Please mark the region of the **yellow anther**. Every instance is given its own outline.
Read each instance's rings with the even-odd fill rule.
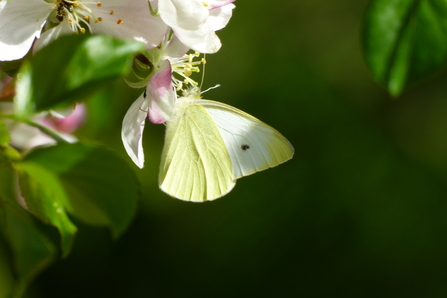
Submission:
[[[84,20],[89,21],[90,20],[90,16],[84,16],[83,18]]]
[[[86,30],[84,29],[86,28],[80,28],[80,32],[83,34],[84,34]]]
[[[206,59],[203,57],[201,60],[202,65],[203,64],[206,64]]]
[[[103,6],[102,5],[102,3],[98,1],[96,5],[99,7]]]
[[[119,25],[123,24],[123,22],[120,18],[117,22],[118,26]]]
[[[202,1],[202,5],[205,7],[209,7],[210,6],[209,3],[208,3],[204,1]]]
[[[112,15],[114,14],[114,10],[111,10],[109,14]]]
[[[70,23],[74,22],[73,21],[73,19],[69,18],[67,21]]]
[[[102,17],[98,17],[97,19],[100,23],[102,21]]]

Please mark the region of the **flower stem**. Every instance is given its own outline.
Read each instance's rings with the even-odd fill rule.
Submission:
[[[30,120],[26,119],[22,121],[29,125],[37,128],[41,131],[49,136],[59,143],[69,143],[64,139],[56,132],[40,124]]]

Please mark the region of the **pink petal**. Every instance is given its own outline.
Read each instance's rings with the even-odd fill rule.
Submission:
[[[154,74],[150,80],[147,88],[148,98],[150,102],[149,105],[149,111],[148,116],[150,121],[155,124],[160,124],[169,120],[174,113],[175,109],[176,95],[172,83],[172,71],[171,66],[168,60],[164,60],[160,65],[160,69]]]

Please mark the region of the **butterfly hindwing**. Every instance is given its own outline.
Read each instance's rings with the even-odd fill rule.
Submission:
[[[217,125],[224,141],[231,159],[233,170],[233,174],[235,179],[252,174],[265,169],[276,166],[292,158],[294,150],[289,141],[276,130],[254,117],[246,113],[231,106],[218,102],[206,100],[197,100],[197,103],[204,107]]]
[[[235,180],[233,176],[231,161],[228,151],[217,126],[210,114],[200,105],[192,103],[182,109],[178,110],[174,116],[167,124],[166,133],[159,174],[159,181],[161,189],[172,196],[184,200],[201,202],[218,198],[229,192],[235,186]]]

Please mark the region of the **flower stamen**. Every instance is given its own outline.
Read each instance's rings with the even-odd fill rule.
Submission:
[[[103,17],[96,17],[93,11],[94,9],[92,5],[98,7],[102,7],[102,2],[98,1],[94,2],[78,0],[56,0],[56,19],[60,22],[65,20],[69,22],[72,30],[80,32],[85,33],[87,29],[92,33],[91,22],[97,23],[103,21]],[[108,12],[104,11],[104,13],[108,13],[110,15],[115,15],[115,10],[109,10]],[[125,22],[121,19],[119,19],[115,22],[119,25],[123,24]]]
[[[179,58],[171,58],[170,60],[173,73],[181,77],[181,79],[177,79],[174,75],[172,77],[173,83],[177,91],[183,90],[186,84],[186,88],[188,88],[188,85],[193,86],[198,86],[198,83],[189,77],[195,72],[200,72],[200,68],[199,66],[205,62],[204,58],[195,61],[194,59],[200,56],[200,52],[196,52],[193,54],[186,54]]]

